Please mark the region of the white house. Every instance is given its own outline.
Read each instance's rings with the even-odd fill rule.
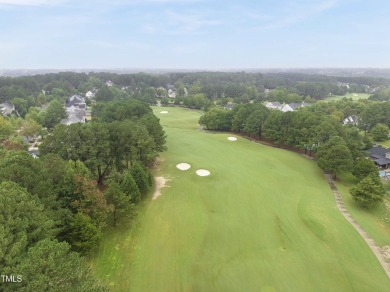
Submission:
[[[8,102],[4,102],[6,103],[1,103],[0,106],[0,113],[3,115],[10,115],[15,109],[14,105]]]
[[[168,92],[168,97],[171,98],[176,98],[176,93],[173,89],[169,89]]]
[[[85,96],[88,98],[93,98],[95,95],[92,91],[88,91]]]
[[[289,104],[287,104],[283,105],[280,109],[280,111],[285,112],[289,112],[294,111],[294,107],[293,109]]]
[[[343,123],[344,125],[348,124],[357,125],[359,121],[359,120],[358,116],[354,115],[352,115],[348,117],[343,120]]]

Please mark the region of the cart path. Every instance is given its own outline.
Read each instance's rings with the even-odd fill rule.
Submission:
[[[336,202],[337,207],[342,214],[355,229],[361,236],[365,241],[371,249],[375,255],[385,271],[388,277],[390,278],[390,263],[386,261],[386,258],[382,252],[381,248],[374,241],[363,229],[352,217],[345,207],[344,203],[336,187],[332,178],[330,174],[325,174],[327,180],[333,192]]]

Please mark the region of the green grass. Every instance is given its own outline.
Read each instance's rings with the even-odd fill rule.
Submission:
[[[363,228],[376,242],[380,246],[390,245],[390,210],[386,206],[386,202],[390,207],[390,197],[388,192],[383,202],[369,209],[362,208],[361,206],[354,201],[349,193],[349,189],[357,184],[357,180],[351,173],[342,173],[336,183],[336,184],[342,197],[346,207],[352,216]]]
[[[361,99],[368,99],[370,96],[370,94],[362,93],[347,93],[346,95],[340,96],[334,96],[328,97],[325,99],[323,100],[328,101],[337,101],[343,99],[345,97],[349,99],[350,98],[355,101]]]
[[[389,148],[390,146],[390,138],[389,140],[381,141],[374,141],[373,137],[371,133],[368,133],[366,134],[374,144],[383,145],[381,146]],[[362,131],[361,132],[364,136],[364,131]]]
[[[161,155],[160,175],[170,179],[158,200],[146,202],[133,226],[126,226],[108,231],[91,263],[97,276],[102,279],[115,291],[387,291],[390,282],[372,252],[354,229],[342,216],[336,207],[332,193],[321,171],[314,162],[294,153],[257,144],[239,137],[238,142],[227,141],[228,134],[215,134],[199,131],[197,121],[201,115],[197,112],[176,108],[156,108],[155,112],[168,134],[168,151]],[[198,177],[194,171],[199,168],[205,168],[211,171],[210,177]],[[180,171],[174,166],[181,162],[191,163],[192,167],[187,171]],[[169,114],[159,114],[163,110],[168,110]]]
[[[390,140],[385,140],[387,141],[375,142],[375,143],[383,146],[384,147],[389,148],[390,146]]]

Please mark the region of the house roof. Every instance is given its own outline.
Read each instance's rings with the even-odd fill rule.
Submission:
[[[10,115],[15,108],[14,105],[8,102],[4,102],[6,103],[1,103],[0,106],[0,112],[4,115]]]
[[[386,165],[390,163],[390,159],[385,158],[382,158],[374,160],[375,163],[381,166]]]
[[[75,106],[79,106],[77,105],[81,104],[85,103],[85,101],[84,97],[83,97],[79,95],[74,95],[68,98],[67,99],[66,103],[66,107]]]
[[[268,108],[278,108],[282,105],[278,102],[269,102],[264,105]]]
[[[94,97],[95,95],[92,91],[88,91],[85,96],[88,98]]]
[[[32,158],[38,158],[40,153],[40,151],[38,150],[29,150],[28,153],[32,156],[34,157]]]
[[[280,109],[283,113],[284,112],[294,111],[294,107],[293,109],[289,104],[287,104],[283,105]]]
[[[385,148],[381,146],[374,146],[374,147],[368,150],[370,154],[370,156],[375,163],[381,166],[385,165],[390,164],[390,158],[389,160],[386,156],[386,153],[390,153],[390,148]]]
[[[377,159],[382,158],[380,157],[384,157],[382,155],[374,154],[372,154],[371,157]]]
[[[388,153],[390,152],[390,148],[385,148],[379,145],[375,146],[368,150],[371,156],[374,155],[378,155],[382,157],[384,157],[386,153]]]
[[[355,115],[352,115],[348,117],[343,120],[343,124],[351,124],[355,125],[358,124],[359,120],[359,117]]]

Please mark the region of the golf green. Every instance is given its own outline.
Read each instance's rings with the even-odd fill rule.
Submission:
[[[129,227],[108,231],[92,263],[96,276],[102,279],[114,291],[388,291],[390,282],[371,250],[338,211],[331,191],[321,171],[314,162],[295,153],[258,144],[239,137],[236,142],[226,139],[234,135],[223,133],[211,133],[199,130],[198,120],[201,113],[179,108],[154,107],[154,111],[167,133],[167,151],[162,154],[157,176],[162,176],[168,181],[157,199],[146,202],[136,222]],[[175,165],[185,162],[191,165],[190,170],[178,170]],[[209,176],[201,177],[194,172],[199,169],[211,171]]]

